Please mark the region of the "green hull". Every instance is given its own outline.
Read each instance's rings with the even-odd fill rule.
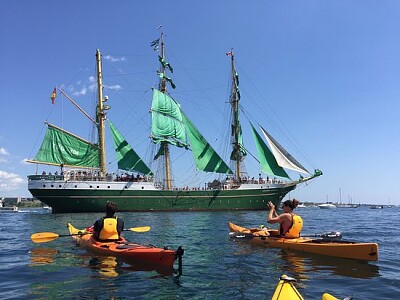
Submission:
[[[285,195],[296,187],[296,184],[276,187],[255,188],[243,189],[175,190],[139,189],[133,190],[125,189],[123,184],[107,186],[107,182],[101,182],[105,188],[95,186],[96,182],[85,182],[86,188],[76,185],[72,182],[58,181],[29,180],[28,188],[33,196],[51,207],[53,213],[103,212],[107,201],[113,201],[117,203],[119,211],[202,211],[209,210],[213,211],[222,210],[266,210],[268,201],[272,201],[277,207]]]

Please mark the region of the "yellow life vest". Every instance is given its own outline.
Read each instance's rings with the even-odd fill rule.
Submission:
[[[303,227],[303,222],[302,218],[298,215],[292,215],[292,225],[288,232],[286,232],[284,236],[287,238],[298,238]]]
[[[117,229],[117,217],[113,218],[104,218],[103,221],[103,227],[99,234],[99,239],[104,241],[107,240],[117,240],[119,239],[119,235]]]

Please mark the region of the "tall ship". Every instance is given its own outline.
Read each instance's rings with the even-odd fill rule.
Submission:
[[[163,33],[160,38],[152,42],[152,46],[158,46],[158,58],[160,65],[157,73],[159,80],[158,86],[152,89],[150,139],[155,151],[149,162],[145,162],[124,137],[107,115],[110,108],[107,96],[103,96],[102,54],[96,50],[97,87],[97,105],[94,119],[87,113],[61,88],[55,88],[51,97],[53,101],[60,92],[81,112],[89,119],[96,131],[96,141],[92,142],[82,138],[58,126],[46,122],[47,128],[43,141],[35,157],[27,162],[59,167],[59,171],[52,174],[43,172],[28,176],[28,188],[32,195],[52,208],[52,213],[104,212],[106,201],[113,201],[117,203],[119,211],[172,211],[265,210],[269,200],[279,207],[282,198],[299,185],[323,174],[317,169],[311,174],[281,146],[263,127],[250,124],[251,129],[258,155],[259,171],[255,177],[248,175],[244,161],[249,157],[242,134],[239,77],[236,71],[234,54],[232,50],[227,53],[231,66],[230,102],[231,118],[227,125],[231,148],[228,164],[224,161],[185,113],[176,99],[169,93],[168,88],[176,86],[170,78],[173,69],[166,59]],[[173,177],[173,153],[175,147],[192,152],[196,172],[215,173],[215,179],[205,182],[200,185],[179,187]],[[113,172],[106,169],[106,125],[108,125],[115,148],[118,169]],[[294,180],[289,177],[287,170],[298,172],[298,178]]]

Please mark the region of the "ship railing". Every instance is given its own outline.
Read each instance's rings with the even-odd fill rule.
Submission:
[[[47,174],[45,175],[30,175],[28,176],[28,180],[64,180],[64,175],[57,175]]]

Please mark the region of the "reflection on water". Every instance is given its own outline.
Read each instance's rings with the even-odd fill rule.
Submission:
[[[297,274],[297,278],[301,281],[305,281],[308,280],[308,275],[309,271],[316,272],[328,271],[330,274],[349,277],[356,278],[367,279],[379,276],[379,266],[372,263],[348,259],[340,258],[311,254],[307,254],[299,252],[281,249],[278,254],[281,259],[286,263],[282,265],[283,272],[287,268],[292,269]]]
[[[57,249],[47,248],[35,248],[30,251],[29,250],[31,260],[30,261],[30,266],[34,266],[50,264],[54,262],[54,259],[57,253]]]
[[[106,257],[95,257],[89,260],[89,265],[88,263],[89,268],[93,269],[98,271],[100,275],[106,276],[109,277],[116,277],[119,275],[118,270],[118,265],[122,264],[118,262],[116,257],[112,257],[108,256]]]

